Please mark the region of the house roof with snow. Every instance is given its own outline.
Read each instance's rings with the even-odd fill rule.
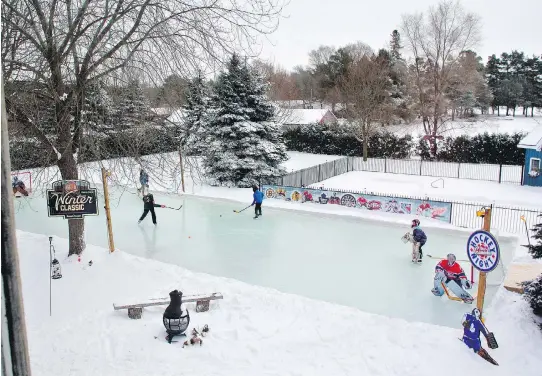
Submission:
[[[285,113],[281,122],[284,124],[295,125],[305,125],[319,123],[327,116],[331,116],[336,122],[337,119],[333,113],[327,109],[291,109]]]
[[[518,145],[518,148],[529,149],[534,149],[538,151],[542,151],[542,125],[539,125],[536,127],[522,139]]]

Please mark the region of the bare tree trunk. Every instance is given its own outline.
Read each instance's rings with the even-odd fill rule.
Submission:
[[[364,122],[363,126],[362,124],[363,130],[363,161],[367,161],[368,155],[368,133],[368,127],[366,123]]]
[[[69,235],[69,255],[80,255],[85,248],[84,235],[84,219],[68,219]],[[78,180],[78,173],[77,164],[73,154],[71,151],[67,151],[57,163],[63,180]]]
[[[497,106],[497,112],[499,118],[500,115],[500,106]]]
[[[534,117],[534,104],[531,108],[531,117]]]

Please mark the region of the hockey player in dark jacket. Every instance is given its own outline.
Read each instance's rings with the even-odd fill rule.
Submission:
[[[155,207],[159,207],[163,208],[166,206],[164,205],[155,204],[153,195],[149,193],[143,196],[144,207],[144,211],[138,222],[139,224],[146,217],[150,210],[151,214],[152,220],[155,225],[157,224],[155,211],[154,210]]]
[[[427,240],[427,237],[423,230],[420,227],[420,222],[417,218],[412,221],[411,228],[413,229],[412,236],[413,244],[412,257],[412,261],[415,262],[421,263],[423,255],[422,248],[425,244]]]

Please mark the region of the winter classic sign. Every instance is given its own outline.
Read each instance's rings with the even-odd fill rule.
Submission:
[[[481,272],[487,273],[493,271],[497,266],[500,260],[500,249],[497,241],[493,235],[488,232],[481,230],[477,230],[470,235],[467,245],[467,255],[473,266]]]
[[[53,190],[47,190],[48,212],[48,216],[62,216],[66,219],[79,219],[87,215],[98,215],[97,196],[97,189],[91,188],[88,181],[80,180],[74,180],[70,181],[64,180],[53,182]]]

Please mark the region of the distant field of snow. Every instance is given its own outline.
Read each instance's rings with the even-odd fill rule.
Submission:
[[[354,171],[334,177],[312,185],[312,189],[323,186],[328,189],[363,191],[392,194],[418,196],[428,196],[432,198],[469,201],[484,203],[489,203],[493,202],[503,205],[519,206],[527,208],[542,208],[542,188],[507,184],[500,184],[495,182],[449,178],[438,178],[426,176],[396,174],[372,172]],[[432,182],[436,188],[432,187]]]
[[[442,137],[453,136],[468,135],[473,136],[477,134],[488,133],[507,133],[509,134],[523,132],[528,133],[538,125],[542,124],[542,118],[539,114],[532,118],[519,115],[515,117],[508,117],[492,115],[481,115],[476,118],[476,121],[457,120],[453,122],[448,122],[442,129]],[[405,135],[409,134],[415,137],[420,137],[424,135],[423,126],[420,122],[416,122],[411,124],[403,124],[396,126],[390,126],[386,128],[389,131],[401,135]]]
[[[58,238],[53,240],[62,269],[63,278],[52,281],[52,316],[49,316],[49,245],[47,237],[18,231],[17,235],[32,374],[42,376],[73,375],[124,375],[139,376],[158,375],[275,375],[286,376],[290,375],[453,376],[460,374],[503,376],[515,375],[538,376],[542,367],[540,352],[542,337],[533,315],[524,300],[518,295],[501,289],[486,312],[486,325],[496,336],[500,348],[488,351],[501,365],[496,367],[477,356],[457,339],[463,334],[459,318],[455,329],[368,314],[355,309],[318,301],[265,288],[252,286],[234,280],[191,272],[183,268],[133,256],[118,250],[110,255],[106,249],[88,245],[80,263],[75,259],[67,259],[67,240]],[[195,313],[193,304],[187,305],[191,315],[190,329],[208,324],[210,331],[202,346],[182,348],[182,342],[166,344],[162,316],[165,307],[145,308],[141,320],[129,320],[126,311],[113,311],[112,303],[139,302],[151,298],[166,297],[172,289],[181,289],[184,294],[222,292],[225,300],[211,303],[211,311],[204,313]]]

